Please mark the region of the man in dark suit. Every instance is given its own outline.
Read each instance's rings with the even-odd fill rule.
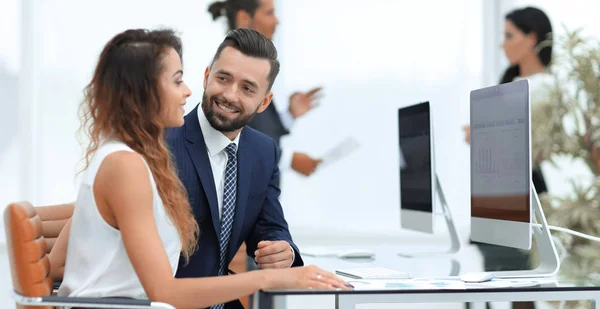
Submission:
[[[215,20],[224,14],[227,18],[229,30],[241,28],[249,28],[257,31],[272,40],[276,27],[279,22],[275,14],[274,0],[227,0],[225,1],[216,1],[209,6],[208,10]],[[270,104],[264,112],[258,115],[247,125],[273,138],[278,146],[282,136],[287,135],[295,119],[304,115],[314,107],[316,101],[319,97],[321,88],[317,87],[307,92],[296,92],[290,96],[288,109],[280,114],[274,104]],[[305,153],[282,148],[279,165],[282,169],[290,167],[302,175],[309,176],[315,171],[321,160],[311,157]]]
[[[276,50],[270,39],[251,29],[239,29],[229,33],[218,49],[212,63],[205,72],[203,101],[185,117],[185,126],[168,131],[168,142],[175,159],[179,176],[187,190],[189,200],[201,230],[197,251],[190,259],[188,264],[180,263],[176,276],[180,278],[228,275],[227,267],[242,244],[246,243],[248,255],[254,259],[260,268],[284,268],[304,265],[298,250],[293,242],[278,198],[280,193],[277,183],[279,179],[278,158],[278,149],[273,139],[247,126],[255,115],[264,112],[271,102],[272,94],[270,90],[279,70]],[[241,308],[240,302],[231,302],[225,308]]]

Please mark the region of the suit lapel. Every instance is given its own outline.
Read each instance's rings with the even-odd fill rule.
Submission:
[[[230,260],[237,252],[237,248],[236,244],[238,243],[240,235],[244,222],[245,213],[247,206],[251,176],[252,161],[251,156],[252,154],[247,135],[242,132],[239,143],[237,159],[238,158],[237,192],[235,213],[230,242],[228,246],[228,256]]]
[[[185,131],[187,142],[186,146],[198,175],[201,181],[203,188],[208,200],[213,224],[217,237],[220,235],[220,222],[219,217],[218,202],[216,194],[216,190],[211,166],[204,138],[199,122],[197,114],[198,105],[194,110],[185,117]]]

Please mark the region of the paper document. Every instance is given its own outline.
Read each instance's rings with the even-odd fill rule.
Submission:
[[[467,288],[499,288],[520,287],[527,287],[538,286],[542,283],[538,280],[516,279],[497,279],[497,278],[486,282],[472,283],[467,283],[465,284]]]
[[[556,286],[558,285],[545,284],[541,281],[537,280],[507,279],[494,279],[488,282],[476,283],[465,283],[457,277],[450,277],[446,278],[420,278],[399,280],[389,279],[348,279],[347,282],[354,286],[354,290],[381,290],[385,289],[398,290],[442,290],[446,289],[455,290],[475,289],[512,288],[539,286]]]
[[[401,148],[399,150],[399,164],[401,169],[404,169],[406,166],[406,161]]]
[[[390,279],[361,280],[357,279],[348,279],[347,282],[352,285],[353,285],[355,290],[430,290],[463,290],[467,288],[462,281],[454,280],[446,280],[440,279],[436,280],[402,279],[398,280]]]
[[[340,160],[359,149],[360,145],[357,140],[351,137],[348,137],[324,154],[321,158],[323,161],[320,166],[324,165],[328,165]]]
[[[335,273],[340,275],[355,279],[409,279],[410,275],[406,272],[403,272],[391,269],[379,267],[368,267],[364,268],[357,268],[336,270]]]

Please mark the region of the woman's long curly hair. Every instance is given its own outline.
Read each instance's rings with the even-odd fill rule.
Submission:
[[[94,153],[106,138],[113,138],[123,142],[143,157],[149,166],[167,213],[179,232],[182,246],[182,254],[187,262],[197,247],[198,225],[193,215],[186,194],[185,188],[176,174],[170,153],[166,145],[164,130],[165,126],[161,117],[161,103],[159,95],[159,76],[163,69],[163,59],[171,47],[182,57],[182,46],[179,37],[171,30],[158,30],[152,31],[141,29],[124,31],[113,38],[106,44],[100,56],[91,81],[84,90],[85,98],[81,105],[82,129],[90,139],[85,157],[86,169]]]

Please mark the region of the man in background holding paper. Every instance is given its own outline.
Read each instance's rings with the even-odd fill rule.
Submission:
[[[321,93],[321,87],[316,87],[306,92],[296,92],[289,97],[289,109],[280,114],[273,103],[262,113],[258,114],[249,124],[249,126],[273,138],[280,150],[279,168],[283,170],[289,167],[302,175],[310,176],[323,160],[314,158],[305,153],[299,152],[294,152],[289,149],[281,149],[280,144],[281,137],[290,133],[289,131],[296,119],[304,115],[317,105],[317,101]],[[240,28],[249,28],[257,31],[272,40],[276,28],[279,22],[276,16],[273,0],[225,0],[214,2],[207,9],[215,20],[221,16],[226,15],[229,30]]]

